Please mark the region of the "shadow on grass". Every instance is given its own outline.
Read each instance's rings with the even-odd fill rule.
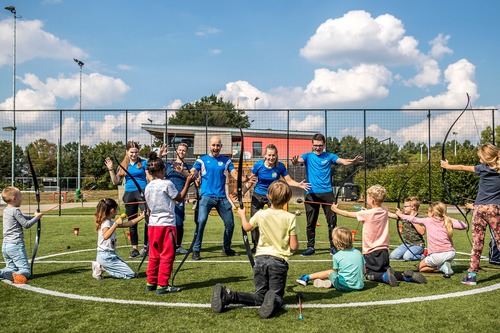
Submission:
[[[307,302],[312,301],[330,300],[335,298],[340,297],[348,293],[354,293],[357,291],[346,292],[340,291],[334,288],[325,289],[321,288],[317,288],[312,285],[305,287],[298,285],[292,286],[287,286],[286,291],[289,293],[294,293],[301,292],[303,296],[303,299],[307,301]],[[380,284],[379,282],[369,281],[365,281],[364,288],[360,291],[365,291],[376,287]],[[285,304],[293,304],[298,302],[296,296],[284,296]]]

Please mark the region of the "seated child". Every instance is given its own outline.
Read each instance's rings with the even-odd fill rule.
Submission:
[[[295,281],[302,285],[306,286],[309,280],[314,280],[314,286],[321,288],[329,288],[333,286],[340,291],[350,291],[361,290],[364,286],[365,262],[360,251],[353,247],[351,230],[345,227],[336,227],[332,232],[333,243],[337,250],[338,250],[333,257],[333,269],[303,275]]]

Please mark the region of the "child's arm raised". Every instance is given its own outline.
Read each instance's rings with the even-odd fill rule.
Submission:
[[[351,212],[344,210],[342,210],[338,208],[338,204],[333,203],[331,206],[332,211],[333,211],[337,214],[347,217],[353,218],[357,218],[357,216],[356,212]]]
[[[450,170],[465,171],[473,173],[475,172],[474,170],[474,166],[461,165],[457,164],[458,165],[452,165],[446,160],[441,160],[441,162],[440,163],[442,168]]]
[[[184,199],[188,191],[190,184],[194,181],[196,177],[193,173],[189,173],[189,174],[186,178],[186,180],[183,188],[180,193],[176,196],[175,201],[180,202],[182,202]]]

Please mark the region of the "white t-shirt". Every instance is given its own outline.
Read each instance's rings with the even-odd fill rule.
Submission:
[[[105,228],[109,228],[113,225],[114,221],[112,220],[105,220],[101,225],[101,227],[98,233],[97,251],[115,251],[116,245],[116,230],[114,231],[110,237],[106,240],[104,238],[103,233],[103,229]]]
[[[174,185],[170,180],[164,179],[154,179],[146,185],[145,194],[146,201],[150,211],[149,226],[175,226],[175,198],[177,197],[178,193]]]

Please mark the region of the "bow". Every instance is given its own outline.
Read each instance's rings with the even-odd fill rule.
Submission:
[[[401,206],[400,206],[402,194],[404,189],[409,182],[410,179],[412,178],[422,170],[428,165],[430,161],[430,157],[429,156],[427,162],[416,170],[413,174],[408,177],[402,186],[399,192],[397,200],[397,209],[401,211]],[[401,231],[399,227],[400,225],[401,219],[398,214],[396,221],[396,229],[399,237],[402,242],[402,243],[413,256],[413,257],[418,258],[418,256],[412,251],[410,247],[406,242],[403,237]]]
[[[196,202],[194,208],[194,219],[195,227],[194,232],[193,239],[189,248],[187,252],[178,266],[175,271],[172,278],[171,284],[174,285],[175,278],[180,269],[189,256],[192,251],[197,238],[198,232],[198,228],[199,224],[198,220],[199,210],[200,194],[198,186],[194,183],[195,188],[195,192]],[[178,154],[176,150],[177,155],[181,160],[185,165],[184,161]]]
[[[116,162],[119,166],[131,179],[139,191],[144,202],[145,207],[146,211],[145,222],[146,228],[148,225],[148,213],[149,215],[147,203],[145,199],[145,195],[143,190],[135,178],[127,169],[122,166],[114,154],[113,156]],[[147,244],[146,245],[143,257],[137,269],[136,274],[137,276],[139,272],[141,267],[145,260],[148,255],[149,239]]]
[[[27,156],[30,169],[34,185],[35,195],[37,203],[37,208],[36,212],[39,213],[40,211],[40,193],[39,186],[34,168],[30,156],[29,151],[27,151]],[[31,273],[33,276],[33,268],[35,259],[39,245],[41,232],[41,220],[40,218],[37,222],[37,227],[35,243],[31,260]]]
[[[242,182],[243,166],[244,144],[244,138],[242,129],[240,127],[241,142],[241,146],[239,160],[238,168],[237,191],[238,200],[240,209],[244,209],[243,198]],[[242,233],[243,241],[248,258],[252,268],[253,268],[255,263],[254,260],[249,243],[247,234],[242,225]]]
[[[470,229],[470,224],[466,214],[462,210],[458,205],[456,201],[453,197],[448,187],[445,175],[446,173],[446,169],[442,167],[442,180],[444,189],[447,196],[450,200],[452,204],[456,207],[459,212],[464,218],[466,223],[467,223],[467,227],[466,234],[470,244],[473,246],[468,233]],[[467,103],[465,107],[453,123],[446,134],[441,148],[441,152],[442,160],[446,160],[445,153],[445,148],[447,139],[452,130],[452,129],[457,122],[466,111],[470,103],[470,97],[467,92]]]

